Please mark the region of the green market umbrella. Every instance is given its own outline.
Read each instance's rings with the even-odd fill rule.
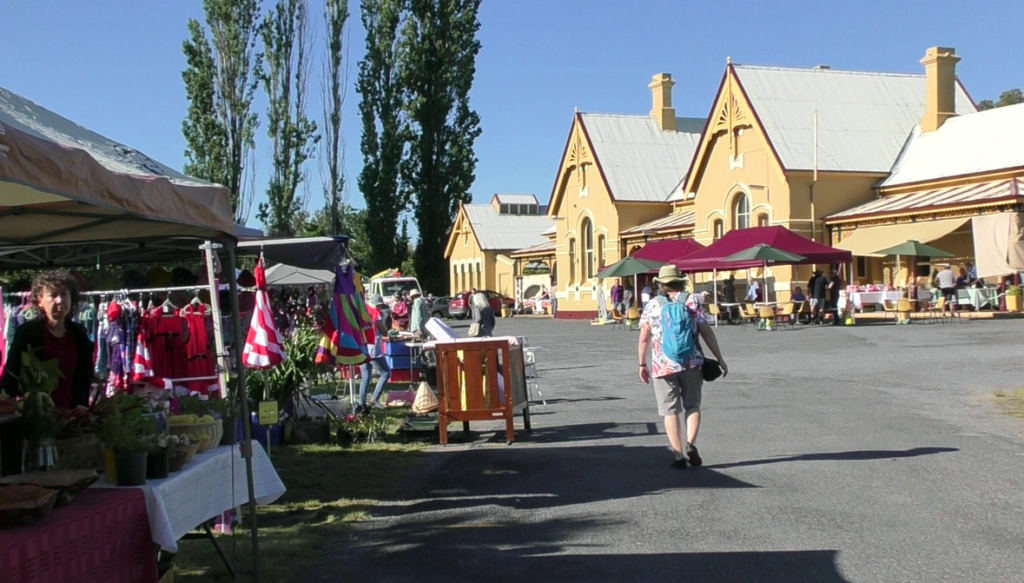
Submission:
[[[877,255],[895,255],[897,259],[897,267],[896,274],[898,275],[901,270],[901,256],[909,256],[935,258],[949,257],[953,257],[953,254],[947,252],[915,240],[909,240],[891,247],[873,253]],[[892,280],[895,287],[895,275]]]
[[[652,270],[658,269],[667,264],[663,262],[636,258],[632,256],[629,256],[601,270],[597,275],[597,279],[612,278],[618,278],[632,276],[634,277],[634,298],[639,297],[639,291],[636,289],[638,284],[636,276],[641,273],[646,273]]]
[[[806,257],[784,251],[762,243],[738,252],[724,258],[723,261],[730,262],[759,261],[763,263],[764,267],[762,274],[765,293],[765,301],[768,297],[767,278],[767,267],[769,263],[797,263],[806,259]]]

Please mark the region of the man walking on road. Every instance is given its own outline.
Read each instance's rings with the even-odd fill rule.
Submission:
[[[638,350],[640,380],[647,385],[653,381],[660,416],[664,418],[667,437],[675,459],[671,465],[676,469],[686,469],[687,458],[693,466],[702,466],[702,460],[695,445],[700,425],[700,412],[704,357],[698,341],[698,335],[718,360],[724,376],[728,375],[728,368],[721,354],[715,334],[705,319],[698,303],[692,295],[684,292],[685,282],[674,265],[663,266],[654,282],[660,286],[664,296],[652,299],[642,313],[640,323],[641,329]],[[683,303],[690,329],[686,332],[692,335],[692,351],[683,362],[676,362],[665,353],[663,342],[667,333],[663,319],[663,311],[667,311],[669,316],[680,311],[665,310],[671,301]],[[679,415],[685,412],[686,444],[684,449]],[[681,322],[669,321],[670,326]],[[650,347],[650,365],[647,357]]]

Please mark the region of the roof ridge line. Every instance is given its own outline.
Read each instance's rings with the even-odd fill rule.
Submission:
[[[781,66],[773,65],[747,65],[735,64],[734,67],[738,69],[782,70],[789,71],[797,71],[827,74],[828,73],[839,73],[870,76],[885,76],[915,78],[924,78],[926,74],[920,73],[903,73],[895,72],[836,69],[831,68],[825,69],[814,67]]]

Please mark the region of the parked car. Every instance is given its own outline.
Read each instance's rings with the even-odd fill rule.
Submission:
[[[431,317],[435,317],[441,319],[446,319],[451,317],[449,309],[450,302],[453,298],[449,297],[437,297],[439,298],[434,298],[430,306],[430,311]]]
[[[470,294],[467,290],[453,296],[448,306],[449,314],[456,319],[465,319],[471,317],[472,313],[470,306]],[[497,317],[501,317],[502,306],[506,305],[510,308],[514,307],[515,303],[514,299],[506,297],[499,293],[492,290],[481,290],[486,296],[492,309]]]

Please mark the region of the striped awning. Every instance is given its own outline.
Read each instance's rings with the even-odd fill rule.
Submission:
[[[1024,180],[1016,178],[942,188],[917,191],[901,194],[884,196],[870,202],[830,216],[825,219],[828,224],[851,221],[866,218],[882,218],[890,216],[939,211],[957,207],[988,206],[1002,202],[1020,199],[1024,193]]]
[[[692,211],[683,211],[624,230],[620,234],[625,237],[634,236],[642,236],[645,232],[652,231],[656,232],[661,231],[691,228],[695,225],[695,213]]]
[[[546,242],[535,246],[515,251],[509,254],[510,257],[515,258],[532,257],[553,255],[555,251],[555,242],[553,239]]]

